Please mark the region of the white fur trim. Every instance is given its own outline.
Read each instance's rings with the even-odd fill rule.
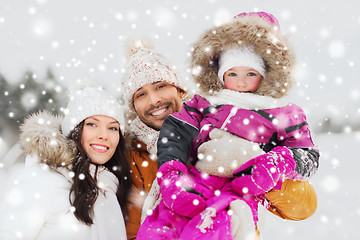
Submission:
[[[213,105],[229,104],[233,105],[238,108],[246,109],[250,110],[269,109],[283,107],[289,104],[288,98],[284,97],[280,99],[276,99],[268,96],[262,96],[252,93],[242,93],[232,90],[224,89],[220,90],[216,96],[205,96],[206,99]]]
[[[54,166],[65,166],[70,164],[73,160],[77,152],[76,144],[71,140],[67,138],[61,133],[60,128],[62,118],[45,111],[42,111],[27,117],[24,122],[20,127],[20,139],[19,143],[24,152],[28,155],[38,156],[41,162]]]

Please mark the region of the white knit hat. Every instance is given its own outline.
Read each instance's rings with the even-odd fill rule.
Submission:
[[[160,81],[165,81],[168,83],[185,91],[185,84],[181,78],[177,74],[170,66],[170,63],[161,55],[150,49],[150,44],[146,45],[143,41],[139,40],[137,41],[133,41],[128,50],[129,56],[127,67],[122,81],[122,85],[124,90],[124,94],[130,108],[132,108],[133,94],[140,88],[148,84]]]
[[[240,47],[232,48],[220,53],[219,62],[219,66],[218,77],[221,82],[223,82],[223,76],[226,71],[234,67],[239,66],[243,66],[250,67],[254,69],[260,73],[264,78],[265,74],[265,65],[263,59],[254,51],[253,47],[248,46],[246,47]]]
[[[81,122],[87,118],[96,115],[103,115],[114,118],[120,125],[121,131],[123,132],[125,127],[124,114],[123,109],[117,100],[108,92],[101,88],[88,87],[75,92],[70,98],[68,105],[65,111],[65,116],[62,123],[62,133],[66,136]]]

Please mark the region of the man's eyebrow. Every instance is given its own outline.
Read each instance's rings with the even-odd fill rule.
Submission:
[[[163,81],[159,81],[151,83],[151,85],[155,85],[161,82],[165,82]],[[140,88],[136,90],[136,92],[142,89],[144,87],[140,87]]]

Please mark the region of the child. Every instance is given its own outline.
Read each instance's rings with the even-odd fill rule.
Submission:
[[[299,179],[304,180],[311,177],[317,171],[319,154],[312,141],[305,115],[301,108],[286,101],[283,97],[291,85],[291,76],[295,61],[294,54],[289,47],[285,37],[281,35],[277,19],[269,13],[241,13],[230,23],[211,29],[204,34],[194,48],[192,59],[195,80],[200,84],[200,88],[207,96],[195,95],[193,99],[184,104],[181,112],[170,115],[161,128],[158,144],[158,161],[159,169],[158,180],[162,197],[162,201],[152,214],[147,217],[139,232],[138,239],[146,235],[183,239],[225,239],[242,238],[234,233],[234,220],[227,211],[234,201],[238,200],[250,207],[254,229],[257,228],[258,203],[264,204],[264,194],[274,189],[280,189],[284,179]],[[210,140],[220,129],[257,144],[265,153],[250,160],[235,170],[231,178],[217,175],[204,175],[196,169],[199,162],[198,150]],[[239,148],[227,149],[241,155]],[[243,240],[249,235],[245,231]],[[222,161],[221,157],[214,161]]]

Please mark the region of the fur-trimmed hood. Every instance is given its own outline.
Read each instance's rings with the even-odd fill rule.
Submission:
[[[263,18],[256,15],[235,18],[230,22],[223,25],[211,28],[204,33],[194,45],[192,54],[191,67],[195,81],[200,85],[200,90],[205,94],[209,94],[219,91],[225,87],[218,79],[217,73],[218,71],[218,63],[219,53],[230,48],[241,46],[252,46],[255,52],[261,56],[265,63],[266,73],[258,89],[255,93],[261,95],[277,98],[284,96],[292,84],[293,79],[292,74],[295,63],[295,54],[288,42],[286,37],[280,33],[280,29],[269,23]]]
[[[20,139],[19,144],[26,154],[38,156],[41,162],[53,167],[67,166],[67,165],[71,164],[77,153],[77,150],[75,142],[65,137],[61,131],[61,125],[63,118],[52,114],[46,111],[40,111],[40,112],[33,114],[26,118],[24,122],[20,127]]]

